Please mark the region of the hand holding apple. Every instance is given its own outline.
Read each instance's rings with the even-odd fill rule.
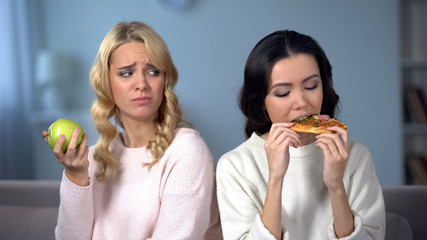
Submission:
[[[89,150],[87,146],[88,138],[87,133],[83,134],[83,130],[79,124],[67,119],[59,119],[50,126],[48,131],[42,131],[45,142],[49,144],[52,149],[57,161],[65,166],[65,174],[70,181],[80,186],[86,186],[89,184],[89,180],[88,165],[89,167],[88,154]],[[72,150],[76,151],[67,151],[68,147]],[[78,128],[78,132],[74,130]]]
[[[62,151],[65,153],[71,140],[72,134],[74,130],[74,129],[78,128],[79,130],[79,135],[78,135],[76,148],[81,144],[83,135],[83,131],[82,127],[78,124],[70,120],[66,119],[58,119],[58,120],[51,124],[51,125],[48,130],[48,142],[49,146],[53,149],[58,139],[61,135],[62,133],[65,137],[65,140],[62,146]]]

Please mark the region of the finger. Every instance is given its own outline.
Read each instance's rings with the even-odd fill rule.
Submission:
[[[71,139],[68,146],[67,152],[74,152],[78,149],[76,149],[77,141],[79,133],[79,128],[75,128],[73,131]]]
[[[294,125],[294,123],[292,122],[279,122],[281,123],[276,123],[271,126],[274,128],[279,127],[283,127],[288,128]]]
[[[43,138],[46,143],[48,143],[49,135],[48,131],[42,131]]]
[[[320,143],[324,144],[328,151],[330,155],[330,157],[337,160],[340,159],[344,160],[347,159],[348,155],[347,149],[344,147],[342,143],[343,143],[342,140],[338,141],[330,140],[332,139],[323,138],[321,139],[316,140],[316,144],[319,143]]]
[[[332,154],[329,149],[327,145],[328,144],[324,144],[326,143],[316,141],[316,146],[320,147],[323,151],[325,158],[326,159],[330,159],[332,155]]]
[[[84,149],[83,153],[84,152],[82,159],[83,160],[88,161],[88,157],[89,149],[87,145],[85,145]]]
[[[284,123],[282,124],[278,124],[270,131],[272,136],[272,137],[277,138],[277,136],[284,133],[287,134],[291,134],[297,137],[299,137],[299,135],[294,131],[290,129],[286,126],[289,126],[289,124]],[[290,123],[291,124],[290,126],[294,125],[292,124],[294,123]]]
[[[291,132],[289,132],[286,130],[283,131],[275,140],[273,143],[274,144],[282,147],[287,147],[292,145],[294,147],[298,146],[300,143],[300,141],[299,136]]]
[[[279,129],[288,128],[292,126],[293,126],[294,123],[290,122],[292,123],[276,123],[272,124],[272,125],[269,132],[271,133],[269,134],[271,134],[279,130]]]
[[[88,137],[87,133],[85,133],[84,132],[82,141],[81,143],[79,147],[78,146],[77,156],[78,158],[82,158],[84,156],[85,152],[84,152],[87,147]]]
[[[336,157],[339,153],[338,149],[335,142],[337,137],[329,137],[323,136],[325,137],[319,137],[316,141],[317,143],[321,143],[325,145],[329,150],[329,151],[331,154],[331,156]]]
[[[331,131],[336,132],[336,134],[340,135],[346,145],[348,144],[348,131],[343,129],[340,127],[337,126],[334,126],[326,128]]]
[[[283,143],[283,142],[286,138],[290,138],[294,140],[290,142],[292,142],[294,147],[300,144],[300,136],[295,132],[287,128],[277,128],[272,134],[270,139],[267,140],[269,140],[269,144],[275,144],[279,145]]]
[[[298,138],[289,137],[285,139],[283,143],[286,147],[290,146],[294,146],[292,147],[296,148],[300,145],[301,145],[299,138]]]
[[[319,139],[328,138],[333,140],[339,150],[340,154],[345,157],[346,155],[347,157],[348,147],[348,135],[346,130],[341,129],[341,131],[336,133],[324,133],[316,136],[316,139]]]
[[[54,154],[58,160],[59,160],[64,154],[62,150],[62,146],[64,142],[66,137],[65,136],[64,134],[61,134],[58,138],[53,149]]]
[[[89,149],[87,145],[82,145],[81,147],[80,145],[78,152],[77,157],[79,165],[84,165],[84,162],[87,161],[88,161],[88,155]]]

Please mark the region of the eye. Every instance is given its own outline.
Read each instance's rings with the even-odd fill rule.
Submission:
[[[309,90],[313,90],[317,88],[318,86],[317,82],[316,84],[315,84],[311,87],[307,87],[304,89]]]
[[[156,76],[160,75],[160,71],[156,69],[150,69],[149,71],[148,69],[148,74],[152,76]]]
[[[119,76],[124,77],[129,77],[133,75],[133,72],[131,71],[122,71],[124,72],[119,72]]]
[[[290,92],[287,92],[283,93],[275,93],[275,96],[281,98],[288,96]]]

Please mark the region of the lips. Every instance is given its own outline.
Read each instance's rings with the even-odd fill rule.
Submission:
[[[307,113],[305,114],[303,114],[296,117],[292,122],[294,122],[308,117],[314,114]]]
[[[149,102],[151,99],[150,97],[139,97],[132,99],[132,101],[137,103],[142,104]]]

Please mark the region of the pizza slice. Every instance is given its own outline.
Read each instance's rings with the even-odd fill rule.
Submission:
[[[326,128],[333,126],[338,126],[344,129],[345,130],[347,130],[347,125],[335,119],[330,117],[327,115],[313,115],[294,121],[294,125],[289,129],[291,129],[297,132],[321,133],[332,133]]]

